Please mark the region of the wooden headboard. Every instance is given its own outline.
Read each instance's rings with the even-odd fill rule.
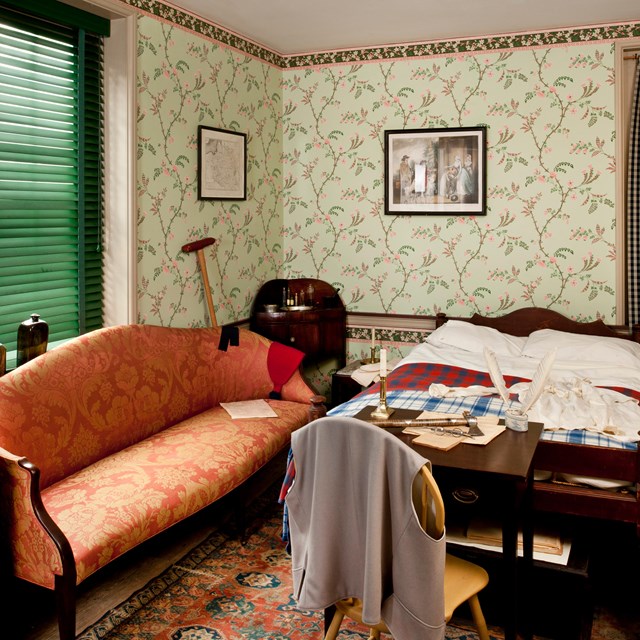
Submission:
[[[600,320],[584,323],[573,320],[553,310],[544,308],[530,307],[516,310],[499,317],[487,317],[476,313],[470,318],[450,317],[443,313],[436,314],[436,327],[440,326],[450,319],[465,321],[475,325],[491,327],[508,334],[516,336],[527,336],[534,331],[544,328],[580,334],[631,339],[640,343],[640,327],[636,324],[631,332],[624,326],[607,325]]]

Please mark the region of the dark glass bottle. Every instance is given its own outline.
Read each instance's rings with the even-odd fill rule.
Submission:
[[[32,314],[29,319],[21,323],[18,329],[16,366],[19,366],[40,355],[47,351],[49,325],[43,320],[41,320],[39,314]]]
[[[6,347],[2,344],[0,344],[0,376],[3,376],[6,372]]]

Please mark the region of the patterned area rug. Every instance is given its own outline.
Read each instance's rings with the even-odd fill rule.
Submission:
[[[321,613],[298,610],[292,596],[290,558],[280,537],[281,525],[281,508],[272,502],[267,509],[255,517],[248,531],[242,536],[219,531],[189,552],[186,556],[79,635],[77,640],[159,640],[305,640],[322,637],[323,619]],[[344,623],[339,638],[343,640],[360,640],[368,637],[367,631],[350,621]],[[448,626],[447,640],[477,640],[477,635],[470,629]],[[492,632],[492,640],[502,638],[501,634]]]

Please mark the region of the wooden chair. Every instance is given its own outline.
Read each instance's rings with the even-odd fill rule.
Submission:
[[[447,554],[446,558],[444,582],[445,619],[448,623],[457,608],[464,602],[468,602],[480,640],[489,640],[489,635],[485,619],[480,606],[478,594],[488,583],[488,574],[484,569],[474,564],[451,555]],[[433,537],[440,537],[444,530],[445,513],[442,496],[429,468],[425,464],[418,477],[422,486],[418,487],[420,519],[422,528]],[[345,615],[363,625],[361,600],[354,598],[347,598],[336,603],[336,611],[325,636],[325,640],[335,640]],[[370,639],[380,639],[380,633],[390,634],[385,622],[381,621],[374,626],[370,626]]]

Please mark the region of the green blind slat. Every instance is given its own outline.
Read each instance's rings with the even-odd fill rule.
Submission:
[[[73,80],[73,58],[62,59],[56,64],[47,63],[38,56],[18,57],[3,49],[0,44],[0,62],[3,77],[27,81],[46,82],[48,77],[53,87],[68,87]]]
[[[43,308],[43,318],[45,309],[50,316],[64,316],[76,313],[75,309],[70,310],[65,307],[68,305],[75,306],[77,303],[77,289],[72,281],[67,286],[59,289],[52,289],[46,300],[32,308],[38,309]],[[28,296],[24,295],[21,299],[15,296],[13,305],[8,304],[6,310],[8,313],[21,311],[23,313],[25,303],[29,304]],[[3,314],[5,313],[4,304],[3,306]],[[41,313],[37,309],[36,313]],[[75,324],[77,325],[77,319]]]
[[[7,112],[11,111],[16,113],[31,112],[45,112],[53,119],[60,116],[56,114],[66,114],[69,107],[69,99],[55,94],[50,94],[46,99],[31,95],[26,97],[20,92],[12,92],[10,87],[0,84],[0,111]],[[10,96],[10,101],[4,99],[4,96]]]
[[[12,180],[21,181],[26,181],[31,180],[36,181],[69,182],[75,180],[77,175],[73,167],[67,167],[59,165],[53,166],[33,165],[20,165],[20,163],[5,163],[0,162],[0,181]],[[12,166],[3,166],[9,164]]]
[[[5,144],[0,143],[0,161],[12,161],[51,164],[55,163],[66,164],[75,160],[76,154],[73,153],[74,149],[50,148],[41,147],[34,150],[25,145]]]
[[[0,34],[3,38],[0,42],[0,57],[10,60],[15,60],[15,65],[26,64],[32,64],[37,60],[43,65],[60,68],[68,68],[73,50],[70,44],[62,41],[44,40],[34,40],[34,34],[30,35],[18,30],[0,24]]]
[[[6,215],[9,213],[29,213],[33,208],[33,203],[29,202],[19,203],[21,202],[13,202],[11,207],[7,207],[3,214]],[[46,212],[54,210],[59,211],[61,206],[57,202],[55,207],[53,202],[43,202],[40,209],[37,211],[46,216]],[[2,209],[2,201],[0,201],[0,209]]]
[[[4,109],[0,106],[0,124],[3,130],[16,137],[14,139],[22,138],[26,135],[32,135],[36,133],[41,136],[60,138],[69,136],[70,131],[64,115],[57,116],[57,114],[49,113],[24,113],[10,112]],[[35,126],[42,130],[36,131],[32,130]]]
[[[73,47],[70,37],[60,38],[59,33],[72,33],[73,29],[60,29],[56,37],[52,30],[47,31],[30,28],[26,23],[16,20],[4,22],[0,25],[0,32],[3,36],[0,42],[0,53],[27,60],[33,57],[39,57],[44,60],[46,64],[54,65],[59,64],[60,60],[68,59]]]
[[[47,183],[33,183],[30,189],[28,183],[9,184],[0,182],[0,191],[2,191],[2,200],[23,200],[32,201],[36,198],[50,198],[58,202],[62,200],[71,201],[75,200],[73,192],[70,192],[68,185]],[[47,202],[47,205],[51,203]]]

